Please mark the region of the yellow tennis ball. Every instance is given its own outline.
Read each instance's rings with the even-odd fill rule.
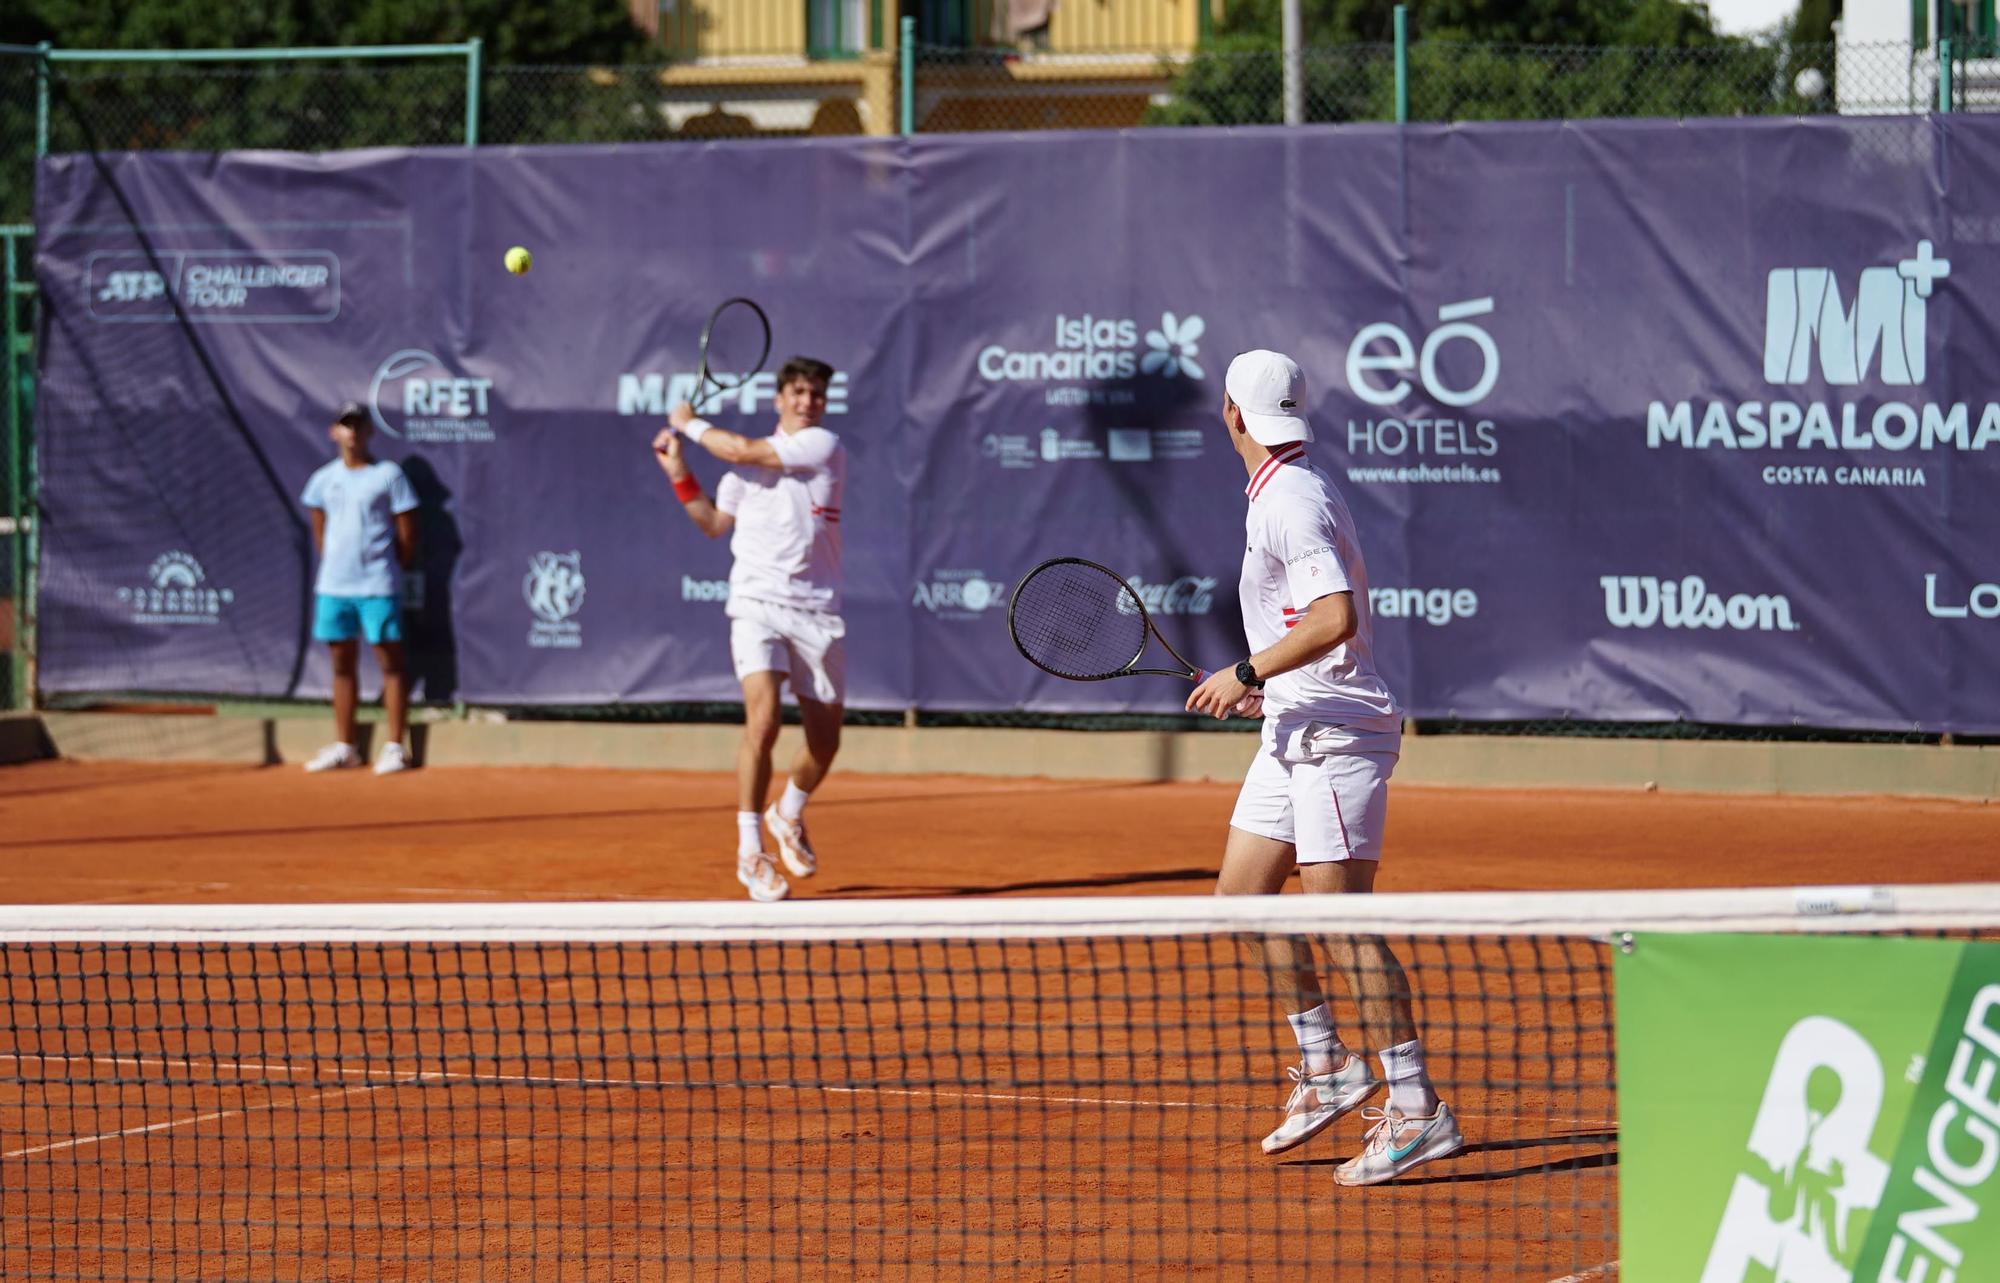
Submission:
[[[532,256],[525,247],[515,246],[506,251],[504,257],[504,265],[509,272],[518,275],[526,274],[532,266]]]

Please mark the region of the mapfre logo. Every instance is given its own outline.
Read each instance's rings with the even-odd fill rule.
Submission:
[[[132,622],[150,625],[217,625],[234,601],[233,589],[209,586],[203,566],[193,555],[174,549],[156,558],[146,570],[145,582],[116,588],[116,599],[131,610]]]
[[[1825,1016],[1810,1016],[1796,1023],[1780,1043],[1747,1143],[1745,1160],[1734,1181],[1700,1278],[1702,1283],[1742,1283],[1755,1279],[1791,1280],[1795,1283],[1850,1283],[1862,1244],[1861,1227],[1883,1198],[1892,1168],[1868,1147],[1885,1100],[1883,1064],[1866,1039],[1844,1023]]]
[[[955,619],[975,619],[991,610],[1004,607],[1006,600],[1006,586],[1003,582],[989,578],[980,570],[943,569],[934,571],[928,581],[920,581],[914,586],[913,606],[943,617]]]
[[[1213,577],[1190,576],[1179,576],[1169,581],[1149,582],[1135,576],[1126,580],[1147,612],[1156,615],[1209,615],[1213,607],[1213,591],[1218,581]],[[1120,613],[1133,613],[1127,600],[1121,595],[1117,602]]]
[[[1890,385],[1919,385],[1925,377],[1928,302],[1940,281],[1949,276],[1950,262],[1936,257],[1930,240],[1919,241],[1914,256],[1890,266],[1868,267],[1861,272],[1852,309],[1844,304],[1835,270],[1823,267],[1774,269],[1768,273],[1764,378],[1779,386],[1810,382],[1815,368],[1828,385],[1844,386],[1860,384],[1878,353],[1880,381]]]
[[[1951,262],[1938,257],[1930,240],[1919,240],[1911,257],[1860,270],[1851,304],[1845,299],[1838,271],[1830,267],[1781,267],[1766,274],[1762,378],[1777,388],[1816,384],[1832,389],[1875,387],[1921,389],[1927,375],[1930,307],[1951,275]],[[2000,401],[1938,403],[1921,399],[1920,389],[1908,400],[1652,401],[1647,410],[1646,432],[1648,448],[1882,451],[1982,450],[2000,441]],[[1919,469],[1865,475],[1857,485],[1929,485]],[[1766,484],[1825,483],[1818,472],[1767,469]]]
[[[1134,318],[1102,317],[1088,312],[1077,316],[1056,314],[1048,347],[1014,349],[998,343],[981,348],[975,362],[979,377],[990,382],[1044,382],[1132,380],[1142,377],[1204,379],[1206,373],[1198,359],[1206,322],[1199,315],[1182,315],[1163,311],[1157,326],[1144,326]]]
[[[681,402],[692,402],[699,390],[697,373],[624,372],[617,376],[616,409],[621,416],[663,417]],[[747,415],[775,406],[777,391],[776,374],[764,371],[746,380],[730,391],[711,392],[700,408],[702,412],[729,411]],[[850,385],[846,372],[836,372],[828,383],[827,415],[843,415],[849,412]]]
[[[527,643],[534,648],[576,648],[582,645],[581,625],[575,620],[584,603],[586,584],[581,568],[580,551],[563,554],[543,550],[533,555],[523,585],[523,596],[534,617]]]
[[[429,351],[412,348],[396,352],[378,366],[371,384],[370,406],[375,427],[386,435],[414,443],[456,444],[494,441],[493,413],[497,408],[492,379],[464,376]]]
[[[1614,627],[1640,629],[1653,628],[1758,631],[1797,631],[1789,599],[1779,594],[1736,594],[1726,598],[1712,593],[1701,576],[1689,575],[1677,580],[1646,576],[1600,576],[1607,619]]]

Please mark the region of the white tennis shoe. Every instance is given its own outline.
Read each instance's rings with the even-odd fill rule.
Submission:
[[[783,900],[789,895],[789,887],[769,853],[760,851],[752,854],[739,854],[737,861],[737,877],[754,901],[769,903]]]
[[[1449,1107],[1441,1102],[1429,1116],[1407,1116],[1392,1109],[1364,1108],[1362,1116],[1372,1124],[1365,1136],[1362,1152],[1335,1169],[1335,1181],[1344,1186],[1365,1186],[1386,1182],[1425,1162],[1452,1154],[1464,1147],[1464,1138]]]
[[[405,771],[412,765],[408,752],[402,743],[393,741],[386,744],[379,750],[373,770],[376,775],[381,776]]]
[[[334,743],[325,746],[304,764],[304,770],[310,774],[333,770],[357,768],[365,764],[364,760],[352,745],[345,743]]]
[[[1286,1072],[1295,1085],[1285,1105],[1283,1122],[1260,1142],[1265,1153],[1274,1155],[1304,1143],[1380,1089],[1382,1084],[1371,1071],[1364,1056],[1350,1053],[1344,1063],[1331,1072],[1310,1075],[1303,1064],[1288,1068]]]
[[[788,871],[797,878],[809,878],[816,872],[817,860],[806,834],[805,827],[802,820],[796,822],[785,819],[774,804],[765,811],[763,818],[778,847],[779,855]]]

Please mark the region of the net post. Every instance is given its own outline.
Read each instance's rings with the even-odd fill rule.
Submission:
[[[1395,121],[1399,124],[1407,124],[1409,116],[1409,87],[1407,33],[1407,5],[1398,3],[1395,7],[1393,16]]]
[[[474,36],[464,46],[466,65],[466,106],[464,132],[465,146],[471,148],[478,147],[482,39]]]
[[[905,14],[900,18],[898,55],[899,69],[899,133],[905,137],[914,133],[914,93],[916,20],[914,15]]]

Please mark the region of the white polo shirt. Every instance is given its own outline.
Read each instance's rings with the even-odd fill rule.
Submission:
[[[840,609],[841,548],[839,526],[846,456],[837,434],[822,427],[809,427],[794,433],[774,432],[769,439],[783,467],[733,466],[717,486],[715,506],[735,519],[732,540],[731,599],[750,598],[807,610],[834,613]]]
[[[1366,569],[1347,505],[1329,480],[1306,459],[1303,443],[1280,446],[1248,483],[1247,541],[1239,588],[1246,635],[1252,654],[1276,644],[1320,596],[1350,591],[1358,623],[1355,635],[1320,660],[1269,679],[1263,694],[1267,728],[1282,744],[1289,734],[1312,722],[1341,728],[1357,740],[1400,731],[1402,710],[1373,666]]]

